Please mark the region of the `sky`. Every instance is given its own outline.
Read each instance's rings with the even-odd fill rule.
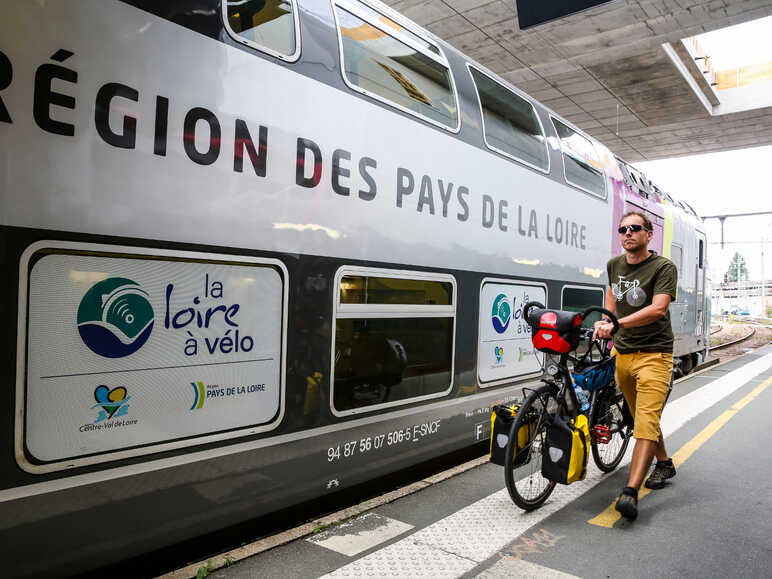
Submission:
[[[772,30],[772,16],[714,31],[697,36],[698,42],[710,59],[714,71],[725,70],[758,63],[772,62],[772,43],[769,38]]]
[[[650,179],[674,197],[688,202],[700,216],[768,211],[772,211],[772,179],[769,174],[772,163],[772,146],[637,163],[633,164]],[[764,245],[764,277],[772,280],[772,214],[749,217],[727,218],[724,227],[724,250],[720,246],[721,233],[719,221],[715,218],[703,221],[708,241],[708,256],[710,277],[714,284],[720,283],[735,252],[739,252],[745,259],[750,279],[760,281],[762,274],[762,238],[766,241]]]

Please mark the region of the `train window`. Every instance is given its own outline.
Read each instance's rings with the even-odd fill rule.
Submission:
[[[487,147],[545,172],[549,172],[549,156],[546,141],[541,123],[532,104],[475,68],[470,66],[469,68],[476,86],[483,119],[483,134]]]
[[[704,266],[704,243],[703,239],[699,239],[698,254],[698,266],[701,270]]]
[[[236,40],[259,50],[288,61],[296,61],[300,54],[299,39],[299,25],[295,0],[227,0],[222,3],[227,32]]]
[[[514,379],[541,373],[542,369],[543,355],[533,349],[530,327],[522,318],[522,308],[529,300],[547,304],[546,285],[515,281],[506,279],[484,279],[481,286],[479,310],[478,377],[481,388],[509,382]]]
[[[418,304],[451,305],[452,284],[445,282],[429,281],[409,279],[385,278],[358,276],[345,276],[340,282],[340,300],[342,304],[397,304],[414,305]]]
[[[604,290],[596,287],[576,286],[564,286],[562,290],[561,303],[561,309],[574,312],[582,312],[590,306],[604,306]],[[593,327],[595,321],[599,320],[602,315],[598,312],[593,312],[584,319],[583,324],[586,327]]]
[[[460,122],[456,95],[450,69],[438,47],[414,34],[395,22],[361,3],[340,1],[335,3],[335,14],[338,27],[344,81],[350,88],[425,119],[432,123],[454,131],[458,131]]]
[[[365,268],[343,268],[337,274],[332,369],[333,382],[331,407],[334,414],[341,416],[385,408],[443,396],[452,388],[454,359],[455,319],[455,280],[450,276]]]
[[[399,31],[399,34],[405,36],[414,42],[438,55],[441,54],[439,48],[434,44],[422,38],[399,24],[393,19],[382,13],[378,12],[369,6],[364,2],[359,2],[355,6],[370,18],[370,20],[380,21],[396,31]],[[383,7],[388,11],[389,7]]]
[[[600,160],[590,140],[558,120],[553,118],[552,122],[560,139],[564,166],[565,177],[567,182],[589,193],[604,198],[606,197],[605,179]]]

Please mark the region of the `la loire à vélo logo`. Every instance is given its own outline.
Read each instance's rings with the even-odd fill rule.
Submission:
[[[121,358],[136,352],[147,340],[152,332],[154,321],[154,312],[150,303],[148,294],[135,282],[126,278],[113,277],[98,282],[87,291],[80,303],[77,315],[77,323],[80,336],[89,349],[101,356],[109,358]]]

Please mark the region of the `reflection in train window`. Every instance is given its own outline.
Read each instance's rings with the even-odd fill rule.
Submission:
[[[346,276],[341,280],[340,289],[340,303],[359,304],[416,304],[451,305],[452,284],[445,282],[377,277],[355,276]]]
[[[346,3],[346,10],[336,5],[335,10],[340,32],[344,78],[350,87],[455,131],[459,124],[457,104],[449,67],[431,44],[420,39],[390,19],[380,16],[376,19],[373,10],[364,11],[359,3],[354,4]]]
[[[439,393],[446,391],[451,379],[451,349],[453,338],[453,318],[412,318],[376,319],[340,319],[336,323],[334,407],[340,411],[393,402]]]
[[[483,116],[483,131],[486,144],[491,148],[522,161],[545,172],[549,170],[549,157],[545,138],[542,127],[532,104],[474,68],[469,67],[476,86]]]
[[[335,414],[342,415],[388,407],[446,395],[452,386],[455,319],[455,282],[451,276],[419,274],[381,270],[352,270],[338,276],[334,337],[332,410]]]
[[[440,52],[436,45],[422,38],[396,22],[384,14],[378,12],[363,2],[356,2],[356,8],[358,9],[372,21],[376,21],[385,24],[395,31],[399,31],[400,35],[405,36],[412,41],[418,44],[422,47],[429,50],[440,56]]]
[[[561,309],[573,312],[582,312],[586,309],[592,306],[604,307],[604,291],[600,288],[575,286],[564,286],[562,290],[562,302]],[[588,327],[593,327],[595,321],[598,321],[601,317],[600,312],[592,312],[583,320],[583,326]]]
[[[559,121],[553,118],[552,122],[560,139],[564,163],[565,177],[567,182],[583,190],[598,196],[605,198],[606,194],[604,173],[602,169],[601,162],[590,140]]]
[[[296,13],[293,0],[229,0],[225,2],[227,29],[238,40],[287,60],[294,59],[299,53],[296,40],[297,32]]]

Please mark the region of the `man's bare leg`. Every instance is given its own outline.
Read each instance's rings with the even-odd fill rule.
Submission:
[[[631,462],[631,468],[627,486],[635,489],[639,489],[648,470],[658,444],[657,442],[644,439],[636,439]]]
[[[655,456],[658,461],[663,461],[668,460],[669,456],[668,455],[664,444],[664,440],[662,434],[660,434],[655,451]]]
[[[631,468],[630,475],[627,486],[637,489],[639,489],[654,457],[659,461],[664,461],[669,459],[664,443],[661,433],[658,442],[642,439],[636,439],[631,462]]]

